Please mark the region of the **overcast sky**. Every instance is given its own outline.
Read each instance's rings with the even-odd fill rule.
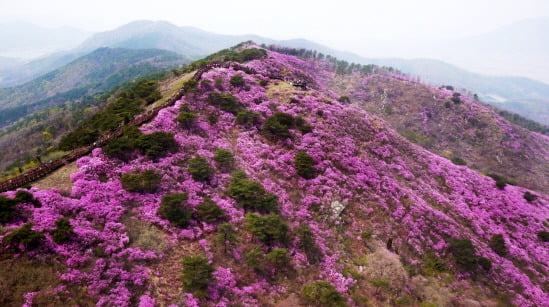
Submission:
[[[485,32],[522,19],[549,16],[549,0],[463,0],[457,1],[435,0],[355,0],[321,1],[277,0],[271,1],[249,0],[211,0],[175,1],[157,0],[144,2],[136,0],[18,0],[0,0],[0,19],[4,22],[19,20],[52,27],[68,25],[94,31],[108,30],[137,19],[166,20],[178,25],[189,25],[224,34],[243,34],[252,33],[278,39],[303,37],[341,48],[356,48],[359,39],[435,39],[451,37],[462,37]]]

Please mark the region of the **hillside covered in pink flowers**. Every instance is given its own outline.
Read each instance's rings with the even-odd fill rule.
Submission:
[[[186,94],[174,106],[163,108],[152,121],[136,129],[128,128],[123,136],[77,161],[78,170],[71,175],[72,187],[70,194],[35,188],[7,192],[0,196],[1,254],[0,306],[17,306],[307,306],[545,306],[549,304],[549,196],[517,185],[503,184],[464,165],[458,165],[407,140],[381,119],[348,102],[330,88],[338,70],[333,61],[308,60],[251,46],[237,52],[261,54],[237,65],[213,67],[202,74],[200,80],[186,82]],[[364,77],[379,75],[362,67],[352,67]]]

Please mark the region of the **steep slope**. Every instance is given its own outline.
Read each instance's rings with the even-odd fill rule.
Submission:
[[[514,186],[497,189],[493,180],[463,166],[457,166],[405,140],[381,120],[352,105],[337,102],[338,96],[323,86],[333,78],[333,65],[327,62],[303,60],[269,51],[267,57],[243,64],[214,65],[202,70],[186,86],[187,94],[173,106],[161,110],[154,120],[137,131],[128,131],[123,138],[77,161],[78,171],[71,175],[72,191],[69,197],[52,190],[31,189],[32,197],[22,192],[5,194],[15,202],[18,213],[7,222],[1,242],[11,248],[25,250],[26,257],[42,257],[54,262],[58,277],[43,269],[37,283],[16,282],[19,293],[3,296],[4,304],[23,301],[38,304],[53,300],[86,304],[127,306],[200,305],[284,305],[288,306],[403,305],[443,306],[504,303],[522,306],[542,306],[549,300],[546,282],[548,257],[543,232],[548,230],[548,196],[538,193],[528,201],[523,197],[528,190]],[[11,251],[4,250],[3,264],[11,268],[27,268],[28,261],[10,257]],[[494,247],[493,236],[502,233],[504,249]],[[306,80],[308,89],[293,86],[284,81]],[[11,236],[24,221],[34,223]],[[175,149],[168,141],[157,141],[173,135]],[[44,238],[29,230],[47,233]]]
[[[336,76],[330,86],[342,95],[347,95],[354,104],[383,118],[403,136],[433,152],[457,161],[464,161],[472,168],[487,173],[502,175],[512,182],[546,193],[549,193],[549,138],[509,123],[494,112],[465,95],[455,94],[458,99],[454,98],[454,91],[427,86],[405,77],[376,74],[365,76],[355,73],[350,75]]]
[[[506,77],[488,76],[467,71],[441,61],[426,59],[415,59],[411,60],[397,59],[365,59],[359,63],[370,63],[382,66],[388,66],[397,68],[403,72],[412,76],[418,76],[424,81],[434,85],[450,84],[457,89],[465,89],[478,95],[481,100],[490,104],[516,113],[544,124],[549,125],[549,84],[521,77]]]

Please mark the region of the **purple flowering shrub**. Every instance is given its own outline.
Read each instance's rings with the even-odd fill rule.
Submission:
[[[425,255],[448,259],[448,268],[457,269],[450,256],[452,238],[469,239],[477,256],[492,260],[492,269],[483,273],[484,280],[500,291],[511,295],[516,304],[525,306],[542,305],[549,300],[546,289],[549,258],[546,244],[536,234],[546,230],[549,217],[548,195],[536,193],[537,198],[529,202],[524,198],[525,188],[507,185],[504,190],[497,189],[492,179],[429,152],[403,138],[377,117],[338,99],[339,95],[327,88],[333,77],[333,63],[307,61],[269,51],[266,57],[244,64],[258,72],[250,74],[230,68],[214,68],[202,75],[203,82],[174,105],[161,110],[154,120],[140,127],[142,134],[161,132],[172,134],[179,150],[156,159],[140,154],[128,162],[108,157],[99,149],[77,161],[78,171],[71,176],[73,187],[70,197],[61,196],[56,190],[32,190],[32,195],[42,207],[26,206],[33,231],[45,233],[42,252],[55,255],[64,261],[65,269],[58,273],[64,285],[86,287],[88,295],[94,298],[99,306],[147,306],[177,304],[196,306],[208,302],[216,306],[227,306],[237,302],[247,306],[261,305],[273,297],[283,298],[302,289],[291,285],[323,281],[322,286],[338,292],[338,302],[352,302],[361,273],[349,274],[348,265],[353,257],[366,254],[361,234],[368,231],[372,237],[406,258],[410,266],[420,269]],[[127,216],[146,222],[165,234],[169,249],[164,253],[133,246],[125,222]],[[199,283],[199,293],[177,293],[177,288],[189,283],[185,278],[181,284],[182,257],[191,254],[201,258],[201,265],[207,268],[207,282]],[[285,268],[296,270],[294,283],[257,274],[243,260],[252,246],[258,246],[264,257],[272,262],[265,270],[275,275]],[[124,189],[121,179],[125,174],[139,174],[148,170],[160,176],[156,188],[145,193]],[[300,118],[312,128],[304,133],[293,123],[284,126],[282,139],[266,136],[260,124],[279,114],[288,114],[279,120]],[[310,80],[307,90],[293,88],[289,95],[269,96],[269,91],[282,81],[278,77]],[[50,235],[59,219],[67,216],[72,229],[69,240],[56,243]],[[489,243],[494,234],[501,234],[507,248],[504,256],[494,252]],[[237,124],[238,113],[243,110],[254,112],[254,125]],[[180,123],[180,110],[192,113],[192,130]],[[471,276],[456,269],[457,280],[466,280]],[[166,195],[185,195],[174,200],[167,206]],[[237,75],[241,76],[243,86],[231,82]],[[12,229],[24,225],[21,221],[6,226]],[[462,106],[474,103],[463,98]],[[374,294],[375,286],[367,285]],[[220,148],[226,155],[220,158]]]

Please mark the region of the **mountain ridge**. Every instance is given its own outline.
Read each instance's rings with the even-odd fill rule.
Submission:
[[[1,299],[39,304],[50,300],[59,293],[48,289],[61,289],[60,300],[123,306],[184,304],[188,305],[241,303],[253,306],[269,304],[311,306],[321,301],[333,306],[361,304],[408,305],[495,304],[534,306],[548,301],[544,279],[548,271],[544,234],[549,213],[549,196],[516,186],[497,186],[497,181],[432,153],[400,136],[383,120],[351,104],[327,87],[337,71],[342,71],[336,62],[305,60],[272,51],[253,51],[256,56],[240,65],[212,65],[195,80],[184,84],[185,95],[172,106],[162,109],[154,119],[137,129],[128,129],[120,139],[76,161],[77,170],[69,177],[70,193],[63,195],[55,189],[33,189],[6,192],[3,201],[17,203],[2,242],[28,256],[51,256],[57,267],[49,274],[59,277],[26,291],[28,284],[18,287],[19,293]],[[7,268],[27,265],[5,249]],[[36,239],[24,247],[19,238],[29,233]],[[402,78],[382,69],[376,72],[388,77]],[[258,47],[253,45],[236,48],[233,52]],[[441,96],[452,95],[440,89]]]

